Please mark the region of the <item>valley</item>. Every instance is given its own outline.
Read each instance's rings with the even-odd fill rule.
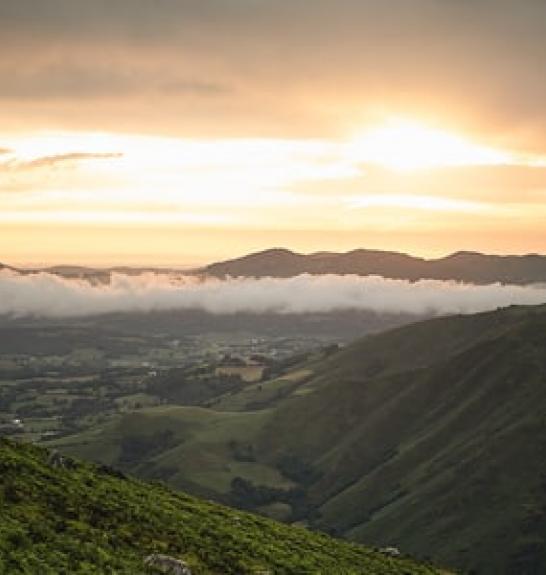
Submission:
[[[542,536],[546,527],[545,452],[546,307],[512,307],[482,314],[439,318],[364,337],[342,349],[324,348],[283,367],[277,376],[217,393],[201,405],[160,405],[115,414],[109,420],[48,443],[68,454],[106,463],[143,478],[164,481],[170,486],[291,523],[297,523],[350,539],[380,545],[392,543],[419,558],[432,557],[441,564],[478,573],[539,573],[546,560]]]
[[[228,392],[242,390],[250,383],[264,380],[313,354],[348,341],[359,333],[376,331],[411,321],[414,316],[398,314],[351,313],[295,315],[255,314],[212,315],[196,311],[108,314],[96,317],[52,319],[0,317],[0,432],[35,441],[71,434],[106,422],[118,414],[160,405],[204,405]]]
[[[376,547],[395,547],[425,563],[430,560],[457,570],[483,575],[539,573],[546,565],[543,535],[546,524],[546,433],[545,429],[546,311],[544,304],[496,308],[492,312],[440,315],[432,309],[424,314],[345,309],[311,313],[246,312],[212,313],[197,309],[155,310],[68,316],[3,315],[0,319],[0,435],[45,446],[72,458],[81,458],[145,480],[275,520]],[[85,278],[96,297],[113,287]],[[489,292],[472,292],[475,299]]]

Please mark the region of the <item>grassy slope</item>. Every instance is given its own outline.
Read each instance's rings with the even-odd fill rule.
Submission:
[[[115,573],[136,575],[146,572],[142,562],[148,553],[159,552],[187,560],[195,574],[222,574],[273,573],[277,574],[334,573],[361,573],[381,575],[431,575],[440,571],[414,563],[408,559],[391,559],[365,548],[240,512],[170,491],[157,484],[147,484],[117,476],[109,471],[76,461],[68,467],[50,467],[45,449],[0,440],[0,573],[42,575]]]
[[[261,382],[250,385],[235,393],[223,395],[211,403],[211,407],[217,411],[240,411],[258,409],[270,406],[274,404],[296,392],[313,374],[313,363],[301,369],[296,369],[292,372],[266,382]]]
[[[430,553],[440,561],[485,573],[543,573],[546,569],[546,312],[544,307],[530,310],[513,309],[500,313],[431,322],[365,340],[333,358],[320,376],[320,391],[303,399],[295,399],[280,406],[263,433],[259,449],[274,459],[289,451],[319,469],[321,476],[308,487],[309,497],[321,512],[313,525],[368,542],[393,541],[417,554]],[[446,333],[456,345],[445,348]],[[445,352],[432,361],[439,348]]]
[[[292,483],[282,476],[274,466],[258,461],[240,461],[232,447],[234,441],[241,445],[249,445],[260,433],[271,412],[266,410],[255,412],[218,412],[197,407],[168,406],[141,410],[119,418],[106,426],[54,442],[55,446],[65,453],[112,465],[147,479],[160,479],[168,482],[170,486],[221,500],[230,489],[231,481],[236,477],[241,477],[254,483],[287,489]],[[137,453],[133,459],[124,458],[123,443],[141,439],[157,443],[155,439],[163,432],[173,433],[172,438],[165,447]]]

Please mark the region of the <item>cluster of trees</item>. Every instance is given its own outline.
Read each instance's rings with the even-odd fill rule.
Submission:
[[[146,388],[146,392],[157,397],[168,403],[184,405],[205,405],[208,401],[225,393],[233,392],[241,389],[244,385],[239,376],[235,375],[224,375],[211,373],[209,368],[202,373],[183,368],[176,368],[160,374],[156,377],[149,379]]]

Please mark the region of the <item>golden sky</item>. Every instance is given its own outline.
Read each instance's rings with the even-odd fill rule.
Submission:
[[[304,251],[385,248],[435,257],[461,248],[501,253],[546,252],[546,81],[543,71],[546,54],[546,3],[538,0],[394,0],[380,3],[369,0],[47,0],[10,0],[0,2],[0,261],[19,265],[46,263],[192,265],[278,245]]]

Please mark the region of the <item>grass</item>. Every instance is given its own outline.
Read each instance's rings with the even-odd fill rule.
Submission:
[[[158,484],[148,484],[122,477],[108,469],[70,460],[62,466],[50,466],[48,452],[42,448],[0,440],[0,574],[54,575],[103,574],[134,575],[148,573],[143,562],[148,554],[159,552],[184,560],[196,575],[239,575],[271,573],[278,575],[301,574],[434,575],[442,571],[406,558],[390,558],[367,548],[234,510],[171,491]]]
[[[191,486],[193,490],[209,495],[223,496],[229,492],[234,478],[240,477],[257,484],[288,490],[293,483],[281,475],[276,467],[257,461],[241,461],[237,454],[236,446],[250,445],[272,413],[266,410],[255,412],[219,412],[197,407],[162,406],[157,408],[142,409],[117,419],[111,423],[80,434],[51,442],[66,453],[118,466],[144,477],[166,479],[172,487],[183,488]],[[122,446],[124,441],[136,438],[154,438],[165,432],[173,433],[172,446],[155,453],[151,452],[134,461],[123,462]]]
[[[219,398],[210,404],[212,408],[219,411],[241,411],[250,410],[258,407],[262,408],[266,406],[270,406],[293,394],[301,393],[305,382],[311,377],[313,373],[312,369],[304,368],[299,368],[280,377],[246,386],[241,390],[231,394],[227,394]]]

